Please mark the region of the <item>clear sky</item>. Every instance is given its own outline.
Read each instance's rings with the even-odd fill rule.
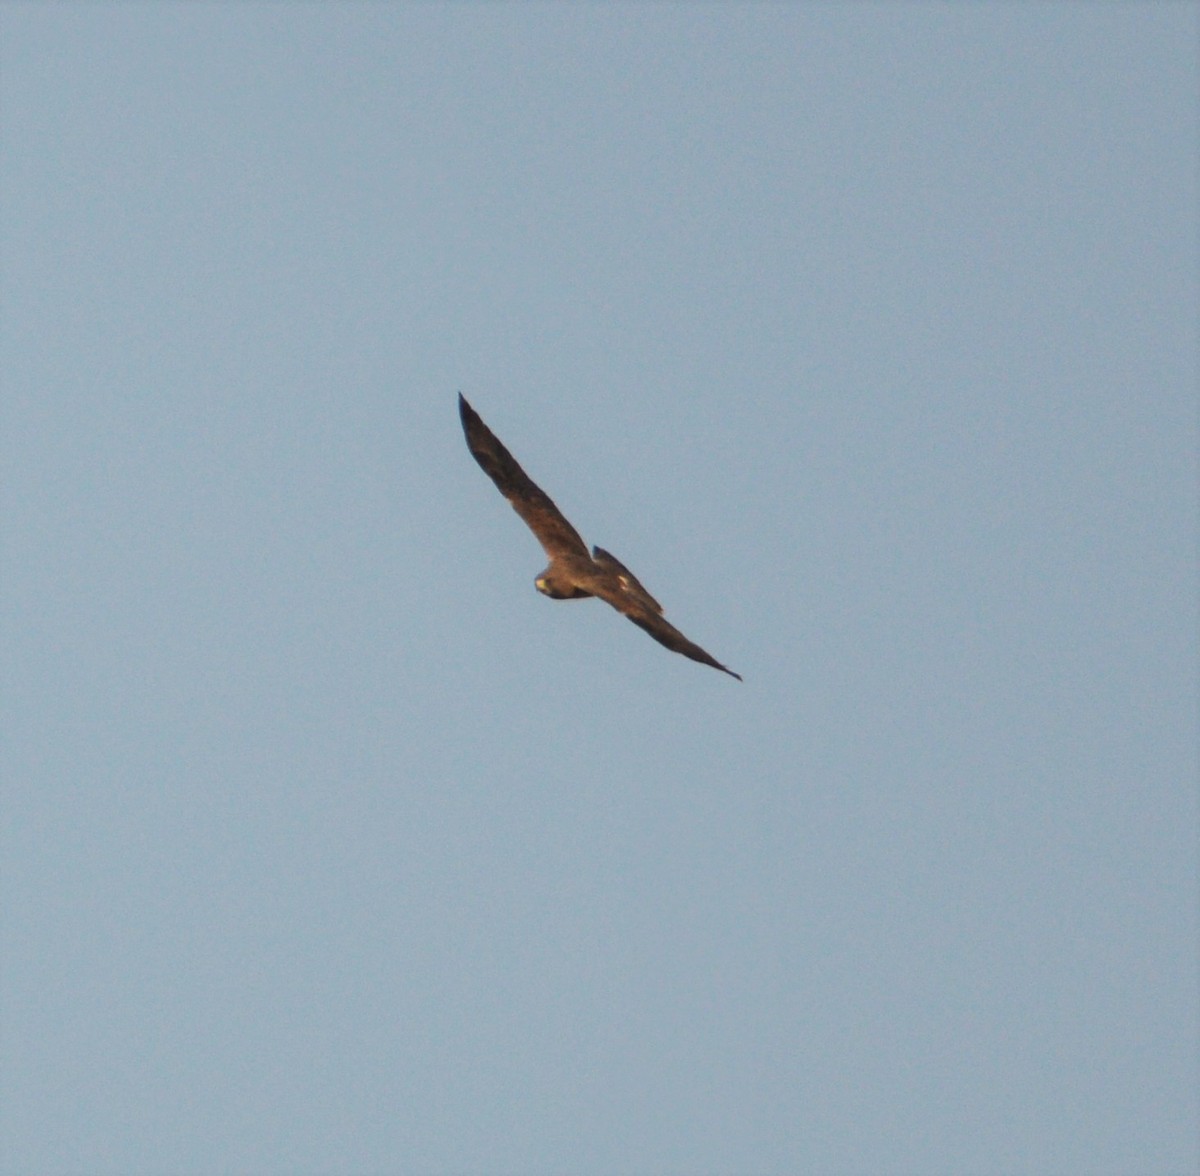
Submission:
[[[1197,6],[1192,4],[9,5],[0,6],[3,848],[0,858],[0,1166],[5,1174],[275,1173],[1186,1174],[1198,1167]],[[745,677],[744,684],[664,650],[601,602],[552,603],[533,589],[543,552],[467,453],[455,409],[460,389],[585,536],[627,562],[687,634]]]

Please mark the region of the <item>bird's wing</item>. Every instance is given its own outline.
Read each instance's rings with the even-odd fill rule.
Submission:
[[[720,663],[699,646],[689,640],[660,614],[642,611],[637,613],[629,612],[625,614],[632,622],[640,627],[662,645],[691,659],[715,668],[741,681],[741,676]]]
[[[551,560],[566,554],[580,554],[589,559],[587,548],[580,536],[547,495],[526,474],[511,454],[492,432],[460,393],[459,398],[460,415],[468,447],[477,462],[532,531]]]
[[[615,558],[612,554],[601,548],[593,546],[592,550],[593,560],[597,565],[614,574],[621,585],[626,591],[641,596],[642,602],[655,612],[661,614],[663,610],[662,606],[654,599],[628,568]]]
[[[597,592],[602,598],[665,647],[703,664],[713,667],[741,681],[741,676],[720,663],[704,650],[687,638],[658,612],[647,607],[639,600],[623,591]]]

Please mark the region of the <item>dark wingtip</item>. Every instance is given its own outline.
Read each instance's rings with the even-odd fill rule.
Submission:
[[[460,419],[465,431],[482,423],[479,416],[460,391],[458,394],[458,403]]]
[[[723,666],[718,667],[729,675],[741,682],[743,681],[741,675]]]

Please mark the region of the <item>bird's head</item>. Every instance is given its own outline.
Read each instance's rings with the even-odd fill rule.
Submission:
[[[554,599],[563,599],[566,594],[562,592],[556,582],[547,570],[538,576],[535,581],[535,585],[538,591],[545,595]]]
[[[549,566],[535,579],[535,585],[538,591],[553,599],[560,600],[587,597],[591,594],[566,579],[559,578]]]

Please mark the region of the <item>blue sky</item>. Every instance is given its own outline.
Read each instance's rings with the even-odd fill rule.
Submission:
[[[6,5],[0,9],[3,236],[3,845],[0,905],[0,1167],[13,1173],[1186,1173],[1200,1164],[1197,869],[1197,9],[1190,5]],[[465,451],[454,400],[460,389],[585,536],[628,563],[684,631],[746,678],[743,684],[670,653],[598,601],[551,603],[532,587],[543,553]]]

